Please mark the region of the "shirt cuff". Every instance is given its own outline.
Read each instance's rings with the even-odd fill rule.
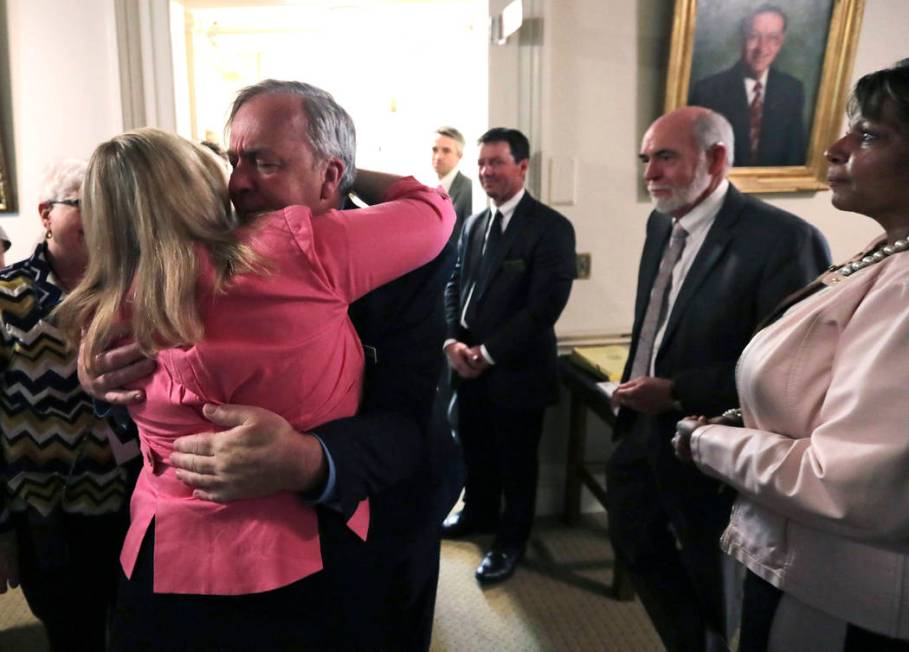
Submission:
[[[313,434],[322,448],[328,468],[328,474],[324,486],[319,494],[314,496],[314,492],[307,492],[303,494],[304,499],[307,503],[311,504],[324,506],[339,511],[341,507],[336,495],[337,484],[336,471],[336,467],[332,457],[324,442],[317,434]]]
[[[94,398],[92,399],[93,411],[96,417],[101,418],[107,418],[111,413],[114,406],[104,401]]]
[[[487,363],[491,365],[495,365],[495,361],[489,353],[485,345],[480,345],[480,351]]]
[[[697,466],[701,466],[702,460],[701,452],[700,450],[701,438],[704,433],[705,429],[711,427],[711,424],[696,427],[689,438],[689,448],[692,460]]]

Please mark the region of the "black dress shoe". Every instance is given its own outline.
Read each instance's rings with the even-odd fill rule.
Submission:
[[[495,529],[495,525],[479,522],[465,515],[464,510],[450,515],[443,521],[442,528],[442,537],[452,539],[477,534],[483,534],[492,533]]]
[[[482,584],[490,584],[508,579],[514,572],[518,563],[522,557],[524,551],[522,546],[521,548],[494,548],[487,552],[475,573],[476,579]]]

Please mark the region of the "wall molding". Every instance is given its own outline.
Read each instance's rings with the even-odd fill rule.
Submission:
[[[128,130],[146,126],[153,126],[172,131],[176,131],[176,114],[174,96],[174,77],[172,67],[169,0],[114,0],[119,60],[120,88],[124,129]]]

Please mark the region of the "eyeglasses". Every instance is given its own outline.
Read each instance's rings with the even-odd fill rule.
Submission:
[[[60,204],[68,206],[75,208],[80,208],[80,199],[62,199],[58,200],[51,200],[47,203],[52,204]]]

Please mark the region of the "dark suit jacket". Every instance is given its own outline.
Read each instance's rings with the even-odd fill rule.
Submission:
[[[433,518],[415,507],[426,507],[430,486],[439,482],[441,461],[451,449],[450,437],[430,438],[429,417],[442,362],[440,353],[445,331],[445,319],[441,297],[455,262],[456,250],[450,243],[434,261],[366,295],[351,306],[350,315],[359,336],[368,350],[363,400],[357,416],[328,423],[316,429],[331,454],[337,470],[336,496],[342,523],[350,516],[360,500],[370,496],[372,509],[371,532],[417,530]],[[334,516],[334,510],[325,509],[326,516]]]
[[[688,104],[707,107],[725,116],[733,127],[735,141],[734,156],[734,166],[780,166],[803,165],[806,159],[806,143],[803,116],[804,95],[802,83],[794,77],[770,67],[764,97],[763,118],[756,162],[751,160],[750,147],[750,110],[744,84],[744,64],[740,61],[731,68],[698,81],[690,92]]]
[[[687,415],[713,416],[738,405],[734,373],[736,362],[761,319],[784,297],[811,281],[830,264],[827,242],[817,229],[797,217],[744,194],[730,185],[726,198],[683,283],[674,304],[655,361],[655,376],[672,379],[682,409],[651,417],[626,409],[620,410],[615,430],[617,437],[633,436],[629,444],[652,463],[662,481],[672,488],[701,489],[715,497],[718,483],[698,472],[694,465],[683,465],[674,458],[670,443],[677,421]],[[628,380],[650,294],[672,226],[670,217],[654,211],[647,222],[647,234],[639,271],[632,342],[623,380]]]
[[[472,271],[478,266],[488,221],[493,218],[489,209],[472,216],[465,225],[460,241],[458,262],[446,289],[445,298],[448,336],[471,345],[483,344],[496,363],[487,373],[492,399],[503,405],[518,408],[529,403],[541,405],[554,401],[557,397],[556,342],[554,326],[568,299],[575,274],[575,239],[573,226],[565,217],[536,200],[527,192],[519,203],[506,229],[494,263],[491,278],[479,279],[471,300],[476,302],[476,315],[467,333],[460,325],[460,316],[470,289]]]
[[[472,181],[459,171],[453,180],[448,193],[453,203],[457,219],[449,241],[456,246],[466,220],[472,213]]]

